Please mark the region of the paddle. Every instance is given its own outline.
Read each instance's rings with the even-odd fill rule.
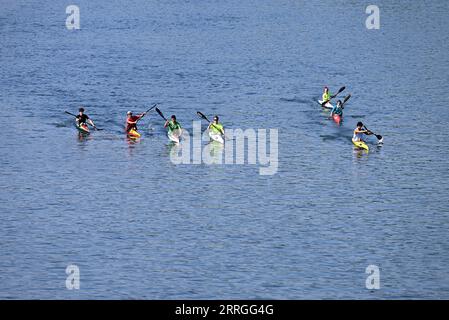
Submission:
[[[67,111],[64,112],[70,115],[75,117],[75,118],[78,116]],[[105,130],[103,129],[98,128],[95,126],[93,126],[95,130],[102,131],[100,130]]]
[[[161,109],[157,108],[155,109],[158,114],[166,121],[168,121],[164,116],[160,110]]]
[[[325,101],[323,101],[321,105],[322,105],[323,108],[330,100],[334,98],[340,93],[345,90],[345,86],[344,86],[342,87],[338,90],[336,94],[332,95],[329,100]]]
[[[150,108],[146,111],[144,112],[142,116],[139,120],[144,116],[150,111],[157,106],[157,103],[155,104]],[[158,110],[157,107],[156,110]]]
[[[212,125],[214,127],[223,135],[221,132],[222,131],[218,128],[212,123],[211,122],[204,114],[199,111],[197,111],[197,115],[201,118],[202,118]]]
[[[352,94],[350,94],[346,96],[343,101],[341,105],[342,109],[344,109],[344,104],[350,99],[351,95]]]
[[[371,131],[364,125],[365,130],[366,130],[372,134],[375,135],[378,140],[382,140],[384,138],[380,135],[376,134]]]

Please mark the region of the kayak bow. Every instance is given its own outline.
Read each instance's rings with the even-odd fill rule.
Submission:
[[[223,136],[219,133],[214,133],[210,131],[209,132],[209,136],[211,139],[212,140],[218,142],[222,144],[224,144],[224,140]]]
[[[133,138],[138,138],[142,135],[136,131],[137,130],[131,129],[127,134],[128,137]]]
[[[79,132],[83,134],[90,134],[90,131],[87,125],[83,123],[84,124],[82,124],[78,126],[78,125],[76,126]]]
[[[336,122],[339,126],[342,120],[342,117],[340,115],[334,114],[332,118],[333,118],[334,122]]]
[[[369,147],[368,146],[365,142],[361,141],[356,141],[352,140],[352,142],[357,148],[367,150],[365,151],[369,151]]]
[[[182,135],[182,129],[176,129],[172,131],[168,131],[167,134],[168,138],[172,141],[176,143],[179,143],[181,139]]]
[[[322,102],[323,102],[322,100],[318,100],[318,102],[323,108],[328,109],[332,109],[333,107],[333,105],[329,102],[327,102],[323,107]]]

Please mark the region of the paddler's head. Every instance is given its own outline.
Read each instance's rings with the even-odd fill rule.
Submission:
[[[363,123],[359,121],[357,124],[357,126],[360,130],[363,126]]]
[[[85,111],[84,108],[80,107],[79,109],[79,113],[81,116],[84,112]]]
[[[172,114],[171,119],[173,122],[176,122],[176,117],[177,116],[173,115]]]
[[[324,88],[324,92],[327,93],[329,89],[328,88],[326,85]]]
[[[337,106],[341,106],[342,102],[343,101],[339,100],[337,102]]]
[[[132,116],[132,112],[130,110],[129,112],[128,110],[127,115],[128,118]]]
[[[216,114],[213,119],[213,120],[216,124],[217,122],[218,124],[219,118]]]

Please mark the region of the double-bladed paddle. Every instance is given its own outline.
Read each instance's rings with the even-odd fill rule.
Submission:
[[[74,114],[67,111],[65,111],[65,113],[75,117],[76,119],[78,116]],[[97,128],[96,126],[93,126],[95,130],[101,131],[102,130],[104,129]]]

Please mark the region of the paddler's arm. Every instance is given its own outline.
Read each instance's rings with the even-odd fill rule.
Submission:
[[[91,119],[88,119],[89,124],[93,127],[96,128],[95,124],[94,123]]]
[[[365,127],[364,130],[360,133],[363,133],[367,135],[372,135],[373,133],[367,129]]]
[[[164,123],[164,128],[166,128],[168,126],[169,120],[166,120],[165,125]]]

